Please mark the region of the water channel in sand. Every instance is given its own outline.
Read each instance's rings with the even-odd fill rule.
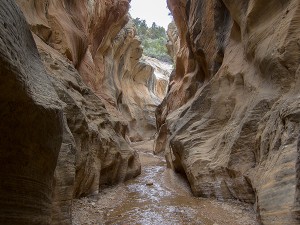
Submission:
[[[103,190],[99,195],[92,196],[74,201],[73,212],[73,225],[92,224],[103,224],[107,225],[111,224],[126,225],[132,224],[153,225],[163,224],[166,225],[197,224],[214,225],[233,225],[237,224],[248,225],[257,224],[252,206],[234,201],[225,203],[207,199],[193,197],[186,180],[171,170],[166,168],[166,163],[163,156],[153,156],[152,151],[153,141],[147,141],[145,142],[136,143],[131,146],[139,152],[142,165],[142,174],[135,179],[128,181],[123,184]]]

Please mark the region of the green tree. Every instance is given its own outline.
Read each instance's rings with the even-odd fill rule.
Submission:
[[[136,27],[138,34],[142,37],[144,37],[146,34],[148,30],[148,28],[145,20],[141,20],[140,18],[136,18],[134,19],[133,20],[133,21]]]
[[[172,58],[168,55],[166,46],[167,40],[167,35],[165,30],[163,27],[159,26],[154,22],[153,22],[151,27],[148,27],[145,20],[141,20],[140,18],[134,18],[133,21],[136,27],[138,36],[140,37],[144,51],[144,54],[147,56],[171,63],[172,63]]]

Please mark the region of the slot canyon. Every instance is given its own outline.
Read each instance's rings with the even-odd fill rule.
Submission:
[[[217,225],[300,225],[300,0],[166,0],[174,21],[168,26],[166,46],[174,65],[143,55],[143,47],[135,25],[129,13],[131,0],[0,0],[0,163],[0,225],[33,225],[130,224],[157,225],[194,224]]]

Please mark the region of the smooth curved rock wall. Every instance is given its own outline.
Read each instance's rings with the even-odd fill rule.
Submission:
[[[139,141],[153,137],[156,129],[154,112],[156,107],[161,101],[164,96],[159,93],[153,95],[150,87],[154,85],[162,86],[166,89],[168,82],[168,77],[156,78],[153,68],[148,63],[141,60],[142,54],[142,49],[134,25],[130,20],[127,14],[129,7],[129,0],[110,1],[96,0],[85,1],[55,0],[31,0],[29,1],[17,0],[24,13],[33,33],[34,33],[48,45],[62,54],[72,63],[81,76],[85,84],[92,89],[95,94],[102,100],[116,124],[117,129],[122,126],[123,136],[132,141]]]
[[[60,53],[52,50],[36,36],[35,37],[44,65],[47,70],[56,91],[60,99],[65,103],[64,107],[65,121],[67,126],[64,133],[62,146],[58,160],[58,164],[55,170],[53,220],[52,224],[70,224],[71,214],[70,208],[73,200],[71,199],[98,193],[103,187],[121,182],[137,176],[140,172],[140,164],[138,155],[129,145],[121,135],[120,132],[116,132],[105,107],[101,100],[95,95],[91,89],[84,84],[79,74],[72,64],[66,60]]]
[[[96,193],[100,191],[103,187],[121,182],[136,176],[140,173],[140,164],[138,154],[131,148],[126,140],[127,124],[122,122],[122,117],[116,119],[108,114],[109,107],[115,108],[114,104],[109,102],[110,98],[105,91],[105,66],[106,54],[109,50],[113,41],[122,28],[128,21],[128,14],[129,2],[124,0],[114,1],[82,1],[32,0],[28,1],[16,0],[22,10],[29,24],[45,68],[48,74],[46,76],[63,106],[64,117],[61,118],[61,128],[60,139],[61,147],[59,152],[57,164],[49,158],[49,163],[56,165],[54,176],[53,185],[49,190],[49,206],[52,204],[52,212],[47,212],[52,224],[71,224],[71,209],[72,199]],[[49,119],[55,125],[55,120],[49,115]],[[33,76],[28,72],[27,77]]]
[[[130,20],[118,34],[112,42],[111,47],[105,52],[105,73],[103,85],[104,95],[105,102],[110,114],[117,120],[122,119],[122,123],[127,125],[127,130],[126,135],[129,140],[133,142],[140,141],[153,138],[156,130],[155,115],[155,109],[161,102],[165,95],[168,84],[169,75],[171,66],[149,57],[142,56],[143,50],[133,22]]]
[[[177,26],[178,41],[169,46],[177,53],[175,70],[172,76],[167,96],[156,111],[158,134],[155,148],[156,152],[165,151],[169,167],[186,174],[195,195],[206,197],[215,197],[219,199],[237,199],[254,204],[256,210],[263,224],[299,224],[299,120],[299,77],[300,47],[299,43],[300,23],[300,3],[296,0],[283,1],[275,0],[264,2],[253,0],[243,1],[223,0],[205,1],[187,0],[181,1],[167,0]]]
[[[131,149],[128,143],[152,138],[156,130],[154,110],[164,97],[168,83],[168,73],[164,70],[159,72],[163,76],[157,76],[158,69],[150,59],[142,60],[142,49],[134,25],[129,19],[128,13],[129,5],[129,0],[114,0],[110,1],[98,0],[83,1],[57,0],[16,0],[22,10],[30,27],[39,50],[42,60],[60,100],[64,103],[63,107],[65,118],[62,144],[55,173],[53,199],[52,224],[71,224],[71,214],[70,207],[72,203],[72,199],[96,193],[104,186],[114,184],[131,178],[140,174],[140,165],[137,153]]]
[[[52,191],[53,176],[62,142],[63,126],[63,117],[62,104],[44,68],[33,39],[24,17],[13,0],[0,1],[0,109],[1,122],[0,127],[1,136],[0,141],[0,161],[1,165],[0,172],[1,177],[0,184],[0,224],[51,224]]]

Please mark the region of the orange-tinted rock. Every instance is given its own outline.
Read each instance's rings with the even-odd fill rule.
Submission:
[[[158,126],[160,131],[155,151],[165,150],[170,167],[186,174],[194,193],[199,196],[227,199],[234,198],[253,203],[263,224],[299,224],[299,182],[299,115],[298,117],[299,105],[300,50],[299,45],[300,3],[296,0],[284,1],[274,0],[263,3],[259,1],[198,1],[194,0],[186,1],[169,0],[168,4],[173,14],[178,29],[179,45],[176,62],[176,68],[172,77],[167,97],[158,108],[156,112]]]
[[[133,22],[129,21],[123,29],[118,34],[112,43],[112,48],[108,49],[106,53],[104,82],[103,86],[105,103],[111,103],[106,105],[110,114],[114,116],[116,120],[122,119],[123,123],[128,125],[126,135],[130,141],[139,141],[151,138],[154,134],[156,129],[154,112],[157,105],[163,100],[168,83],[168,76],[170,72],[168,66],[148,57],[142,57],[142,52],[141,43],[137,35]]]
[[[64,108],[65,119],[63,120],[64,128],[62,136],[62,143],[55,172],[52,215],[52,224],[71,224],[71,209],[72,199],[96,193],[104,186],[118,183],[136,176],[140,173],[140,164],[138,155],[129,145],[125,139],[128,132],[128,121],[124,119],[118,108],[116,92],[110,91],[116,89],[109,83],[111,74],[108,62],[111,58],[109,54],[112,50],[113,43],[118,37],[127,38],[127,33],[117,35],[128,21],[127,13],[129,5],[128,0],[108,1],[99,0],[93,1],[46,0],[42,1],[33,0],[27,1],[16,0],[23,11],[34,35],[42,60],[60,100],[65,103]],[[118,117],[108,115],[112,111],[118,112]],[[120,73],[120,77],[124,76]]]
[[[136,31],[133,22],[127,23],[129,19],[127,13],[129,6],[128,0],[108,1],[101,0],[91,1],[79,1],[61,0],[39,1],[35,0],[25,1],[17,0],[24,12],[33,32],[43,40],[48,45],[68,58],[78,71],[86,85],[92,89],[103,102],[117,124],[121,124],[126,127],[125,136],[132,141],[137,141],[149,138],[153,136],[156,130],[155,125],[154,110],[163,97],[161,93],[156,93],[160,96],[153,95],[151,88],[157,84],[158,88],[166,89],[167,85],[167,78],[161,79],[156,83],[151,83],[156,77],[151,66],[147,63],[141,62],[142,50],[140,42],[136,36]]]
[[[98,193],[103,186],[115,184],[129,179],[136,176],[140,173],[140,164],[138,156],[131,148],[121,135],[115,132],[113,125],[103,103],[83,82],[78,72],[71,63],[66,60],[59,52],[53,50],[37,37],[35,37],[43,62],[49,74],[60,99],[65,103],[64,111],[66,118],[66,126],[63,138],[63,142],[58,161],[55,173],[55,182],[53,216],[53,224],[69,224],[71,217],[70,210],[72,199],[92,194]]]
[[[117,120],[122,120],[123,124],[128,124],[126,135],[131,142],[139,141],[151,138],[155,133],[156,129],[155,116],[155,110],[162,100],[165,94],[168,83],[168,79],[170,71],[169,66],[148,57],[142,57],[142,51],[140,39],[136,35],[136,31],[133,22],[129,21],[125,26],[118,34],[112,42],[111,47],[105,53],[104,77],[100,96],[101,95],[106,102],[106,106],[110,114]]]
[[[142,52],[140,41],[136,36],[136,29],[127,14],[129,7],[129,0],[106,1],[102,0],[87,1],[53,0],[31,0],[27,1],[17,0],[29,24],[45,66],[61,101],[65,103],[64,108],[65,117],[64,122],[63,142],[59,155],[54,182],[52,224],[70,224],[71,215],[70,208],[73,198],[84,196],[98,192],[102,186],[114,184],[132,178],[140,173],[140,165],[137,153],[130,148],[127,142],[138,141],[151,138],[155,134],[156,128],[154,111],[164,96],[168,83],[168,69],[160,71],[158,63],[149,58],[141,60]]]

